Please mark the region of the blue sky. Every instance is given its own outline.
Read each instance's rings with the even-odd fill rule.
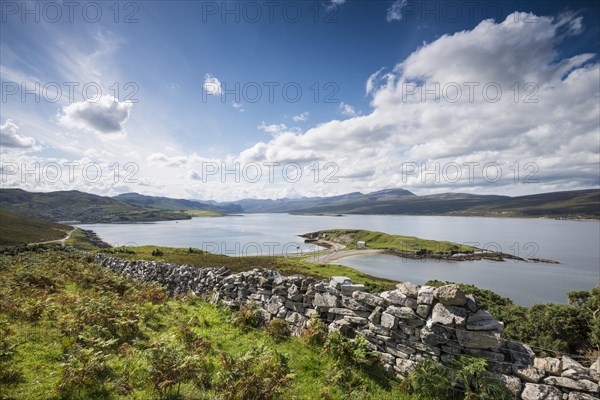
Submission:
[[[417,193],[463,192],[520,194],[598,186],[599,134],[598,84],[599,8],[595,2],[580,1],[337,1],[210,2],[176,1],[102,2],[80,2],[70,22],[67,5],[60,2],[2,2],[0,58],[3,187],[21,187],[31,190],[79,189],[106,195],[129,191],[192,198],[228,200],[243,197],[272,197],[338,194],[355,190],[366,191],[402,186]],[[292,183],[277,171],[274,178],[252,182],[245,176],[206,174],[212,167],[240,169],[257,163],[266,177],[265,163],[293,164],[302,167],[303,179]],[[463,88],[462,97],[456,102],[438,89],[442,101],[402,96],[417,84],[432,88]],[[77,172],[75,180],[65,180],[65,163],[99,164],[104,178],[96,181]],[[501,88],[503,96],[497,103],[484,98],[465,100],[466,83],[477,82],[476,96],[490,82]],[[337,182],[321,182],[309,167],[334,163]],[[124,182],[109,166],[135,163],[135,180]],[[51,179],[46,163],[58,163],[64,179]],[[34,89],[37,82],[43,90],[39,100],[32,94],[22,97],[23,88]],[[24,168],[37,168],[43,169],[41,179],[21,173]],[[67,81],[78,85],[69,99]],[[490,168],[503,174],[501,179],[491,178]],[[461,179],[455,179],[455,165],[462,167]],[[99,86],[104,97],[90,100]],[[538,102],[524,104],[526,94]],[[510,87],[516,81],[520,85],[518,94]],[[471,180],[467,166],[476,164]],[[81,90],[88,84],[88,99]]]

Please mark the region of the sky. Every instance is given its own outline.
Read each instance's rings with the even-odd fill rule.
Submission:
[[[600,6],[593,1],[410,1],[323,0],[319,1],[227,1],[19,2],[1,1],[0,50],[0,81],[2,88],[0,119],[1,186],[37,191],[78,190],[109,196],[127,192],[182,198],[225,201],[247,198],[272,198],[335,195],[358,191],[365,193],[388,188],[404,188],[420,195],[445,192],[516,195],[600,187],[600,69],[598,65]]]

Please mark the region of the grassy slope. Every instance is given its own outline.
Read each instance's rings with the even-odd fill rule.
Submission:
[[[357,241],[365,241],[368,248],[394,250],[414,253],[423,249],[436,253],[467,252],[475,249],[472,247],[446,241],[439,241],[423,239],[417,237],[396,235],[373,231],[363,230],[337,229],[319,231],[319,235],[323,233],[327,234],[327,239],[335,242],[339,242],[345,245],[349,248],[358,248]]]
[[[389,200],[385,199],[374,201],[362,198],[343,201],[330,204],[321,204],[305,207],[300,204],[293,212],[316,213],[376,214],[440,215],[496,216],[509,217],[575,217],[600,218],[600,191],[596,189],[585,190],[556,192],[514,197],[483,195],[479,196],[475,195],[448,194],[424,196],[406,196]]]
[[[223,216],[226,214],[215,211],[207,210],[186,210],[185,213],[193,217],[218,217]]]
[[[31,218],[2,209],[0,212],[0,246],[49,241],[63,239],[72,228],[71,226],[42,221]]]
[[[600,190],[582,190],[580,191],[573,191],[557,192],[516,197],[499,201],[489,206],[477,206],[462,212],[466,215],[520,216],[539,217],[587,217],[600,218]]]
[[[145,209],[137,207],[106,197],[75,191],[64,191],[45,193],[36,193],[28,192],[18,189],[0,189],[0,206],[4,209],[34,218],[50,221],[70,221],[74,220],[87,223],[108,222],[136,222],[181,219],[188,219],[192,217],[184,213],[177,212]]]
[[[327,381],[334,362],[320,346],[310,347],[297,338],[275,343],[262,329],[245,332],[231,322],[232,312],[196,299],[156,301],[156,292],[87,262],[85,256],[58,251],[41,253],[28,252],[14,256],[0,255],[0,327],[15,334],[9,336],[10,343],[17,344],[11,367],[21,372],[21,382],[0,389],[8,398],[23,399],[59,399],[57,388],[61,378],[66,355],[71,354],[77,343],[69,334],[74,318],[81,314],[78,310],[114,301],[109,308],[102,307],[87,317],[95,321],[100,313],[122,313],[138,318],[139,333],[115,347],[103,347],[99,351],[108,357],[107,363],[112,369],[103,398],[145,399],[158,397],[149,384],[149,364],[146,349],[157,343],[182,343],[178,333],[182,326],[187,327],[210,344],[213,351],[205,357],[217,366],[212,375],[213,381],[218,381],[221,368],[219,354],[225,352],[236,357],[262,344],[286,356],[293,378],[291,386],[284,391],[282,399],[320,399],[325,390],[331,399],[349,398],[342,388]],[[382,378],[376,370],[355,370],[362,381],[357,388],[362,399],[410,399],[401,392],[398,384]],[[182,398],[214,398],[214,393],[196,388],[189,383],[181,386]],[[84,332],[98,332],[91,323],[82,327]],[[82,391],[76,398],[86,398]]]

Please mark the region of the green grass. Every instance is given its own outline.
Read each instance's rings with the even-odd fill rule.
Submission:
[[[422,250],[436,254],[447,254],[468,252],[476,249],[473,247],[446,241],[441,241],[422,239],[417,237],[397,235],[365,230],[335,229],[318,231],[320,238],[324,233],[328,236],[323,238],[330,241],[338,242],[347,246],[347,248],[354,249],[358,248],[357,241],[364,241],[367,248],[392,250],[406,252],[415,253]]]
[[[72,228],[66,225],[37,220],[2,209],[0,212],[0,246],[7,246],[21,244],[41,242],[63,239]]]
[[[208,210],[186,210],[184,213],[193,217],[218,217],[226,215],[224,214],[219,212]]]
[[[93,251],[99,249],[93,244],[92,244],[86,234],[80,229],[76,228],[71,234],[70,238],[65,241],[66,245],[74,247],[81,250]]]
[[[297,337],[275,342],[262,328],[243,330],[231,321],[235,313],[194,298],[185,299],[165,298],[161,288],[131,281],[99,267],[83,254],[54,250],[22,252],[16,255],[0,255],[0,334],[2,344],[16,345],[10,361],[0,360],[0,370],[10,368],[17,371],[19,379],[0,383],[0,398],[29,399],[57,399],[69,397],[58,390],[69,355],[77,348],[89,348],[106,357],[109,369],[100,394],[87,391],[97,381],[92,379],[70,398],[102,398],[151,399],[159,397],[149,381],[150,363],[147,350],[158,343],[181,346],[184,342],[180,334],[182,329],[189,329],[208,344],[210,349],[202,353],[203,359],[215,368],[209,373],[213,385],[222,380],[223,366],[220,361],[223,354],[228,354],[236,359],[248,351],[262,345],[285,356],[292,376],[291,384],[281,393],[281,399],[350,398],[373,399],[411,399],[401,389],[400,383],[384,376],[374,367],[367,368],[351,367],[356,383],[352,392],[330,379],[335,360],[320,346],[309,346]],[[216,389],[199,389],[188,382],[181,385],[181,396],[172,398],[216,398]],[[132,324],[137,328],[130,334],[109,330],[117,326]],[[106,345],[113,339],[116,345]],[[76,321],[87,321],[82,326]]]

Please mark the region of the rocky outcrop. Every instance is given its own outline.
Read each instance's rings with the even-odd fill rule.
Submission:
[[[226,268],[202,268],[158,262],[138,261],[126,261],[98,254],[95,259],[100,265],[138,280],[156,282],[162,285],[172,294],[192,294],[234,308],[252,302],[258,306],[265,323],[275,318],[285,319],[290,325],[293,334],[300,335],[312,318],[320,318],[326,322],[330,331],[339,331],[350,337],[362,336],[367,340],[370,350],[376,353],[387,371],[403,376],[409,373],[422,358],[432,358],[449,365],[460,354],[474,355],[486,359],[496,380],[501,382],[518,398],[525,400],[541,399],[574,400],[599,399],[599,360],[589,369],[567,357],[557,358],[538,358],[527,345],[502,339],[503,324],[486,311],[480,309],[473,298],[464,294],[457,285],[447,285],[436,289],[429,286],[418,287],[410,283],[401,283],[393,290],[376,294],[364,292],[364,285],[353,284],[349,278],[335,277],[328,281],[320,281],[304,276],[282,276],[275,271],[259,269],[233,274]]]

